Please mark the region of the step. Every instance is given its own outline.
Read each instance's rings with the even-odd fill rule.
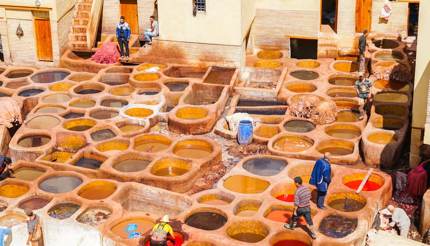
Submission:
[[[79,11],[90,11],[92,6],[92,4],[78,4],[77,9]]]
[[[92,4],[93,0],[79,0],[79,3],[83,3]]]
[[[77,11],[75,18],[79,18],[79,19],[81,18],[88,19],[90,18],[90,14],[89,12],[79,11],[78,13]]]
[[[68,40],[75,41],[85,41],[86,43],[87,39],[87,36],[85,34],[79,35],[73,34],[75,35],[71,35],[71,38]]]
[[[88,19],[80,18],[82,19],[76,18],[75,17],[73,25],[77,25],[86,26],[88,25],[89,21]]]
[[[87,30],[87,26],[74,25],[73,27],[72,25],[72,32],[75,33],[79,34],[83,33],[85,34]]]

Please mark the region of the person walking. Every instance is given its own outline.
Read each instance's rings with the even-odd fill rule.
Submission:
[[[129,25],[125,20],[124,16],[120,16],[120,21],[118,24],[116,28],[116,36],[120,47],[120,51],[121,59],[125,59],[124,58],[128,60],[129,56],[129,41],[131,33],[131,31]]]
[[[152,41],[153,37],[155,37],[159,36],[159,25],[157,19],[156,21],[154,16],[150,16],[150,28],[145,31],[144,34],[144,42],[150,44],[148,45],[152,45]]]
[[[359,52],[359,71],[363,73],[365,73],[365,63],[366,59],[365,58],[365,54],[367,46],[367,41],[368,31],[366,30],[365,29],[359,39],[359,46],[358,44]]]
[[[317,188],[317,207],[321,209],[324,209],[324,203],[325,197],[327,193],[328,187],[331,181],[331,168],[330,163],[328,158],[330,153],[326,152],[328,153],[324,153],[324,156],[318,160],[316,162],[313,168],[310,179],[309,183]]]
[[[167,246],[168,234],[170,234],[170,237],[174,240],[175,238],[173,230],[169,223],[170,222],[169,217],[168,215],[164,215],[160,221],[160,223],[157,223],[153,228],[151,233],[150,242],[150,246]]]
[[[311,197],[311,192],[309,188],[303,185],[303,181],[302,181],[301,177],[295,177],[294,180],[297,189],[294,196],[294,206],[293,215],[291,219],[289,225],[288,223],[284,225],[285,228],[293,230],[297,225],[297,221],[302,215],[305,219],[310,231],[310,236],[314,239],[316,239],[316,235],[314,231],[312,218],[311,215],[310,203]]]
[[[391,227],[397,226],[400,232],[400,236],[403,237],[407,238],[408,236],[409,231],[411,223],[410,219],[404,209],[399,208],[395,208],[393,205],[389,205],[387,208],[392,215],[392,221],[390,224]]]
[[[355,86],[358,97],[362,100],[363,106],[363,108],[366,113],[367,114],[369,110],[369,103],[371,94],[370,91],[371,86],[372,88],[372,83],[369,79],[365,78],[364,77],[363,73],[360,73],[358,80],[355,82]],[[361,120],[364,117],[360,117]]]
[[[32,246],[42,246],[44,245],[42,228],[39,216],[35,215],[32,210],[27,209],[26,208],[25,213],[28,217],[27,222],[27,227],[29,235],[27,241],[27,245]]]

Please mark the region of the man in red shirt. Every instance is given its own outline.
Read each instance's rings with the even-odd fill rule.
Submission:
[[[311,217],[311,211],[310,207],[311,193],[310,189],[302,184],[303,182],[301,177],[295,177],[294,180],[297,189],[294,196],[294,209],[292,219],[290,220],[290,224],[285,224],[284,227],[288,229],[294,229],[297,224],[297,220],[302,216],[304,217],[308,225],[312,239],[316,239],[316,235],[314,231],[312,218]]]

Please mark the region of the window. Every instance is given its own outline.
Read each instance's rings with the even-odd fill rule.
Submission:
[[[197,11],[201,12],[205,12],[206,10],[206,0],[194,0],[195,6]]]

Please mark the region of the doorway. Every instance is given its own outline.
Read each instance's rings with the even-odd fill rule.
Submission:
[[[290,38],[290,44],[291,58],[302,59],[317,59],[318,45],[318,41],[315,39],[308,39],[294,38]]]
[[[37,56],[40,61],[53,61],[52,40],[50,24],[50,19],[35,17],[34,22],[35,35],[36,43]]]
[[[419,3],[409,3],[409,7],[408,26],[408,36],[417,36],[418,29],[418,25],[419,7]]]
[[[2,37],[0,34],[0,62],[4,62],[4,53],[2,43]]]
[[[328,25],[332,28],[334,32],[337,32],[337,24],[338,4],[338,0],[322,0],[321,7],[321,25]]]
[[[356,0],[356,32],[360,33],[364,31],[365,30],[371,31],[371,25],[372,5],[372,0]]]
[[[125,16],[125,21],[129,24],[131,31],[132,34],[138,34],[139,32],[138,17],[138,11],[137,0],[120,0],[120,6],[121,16]]]

